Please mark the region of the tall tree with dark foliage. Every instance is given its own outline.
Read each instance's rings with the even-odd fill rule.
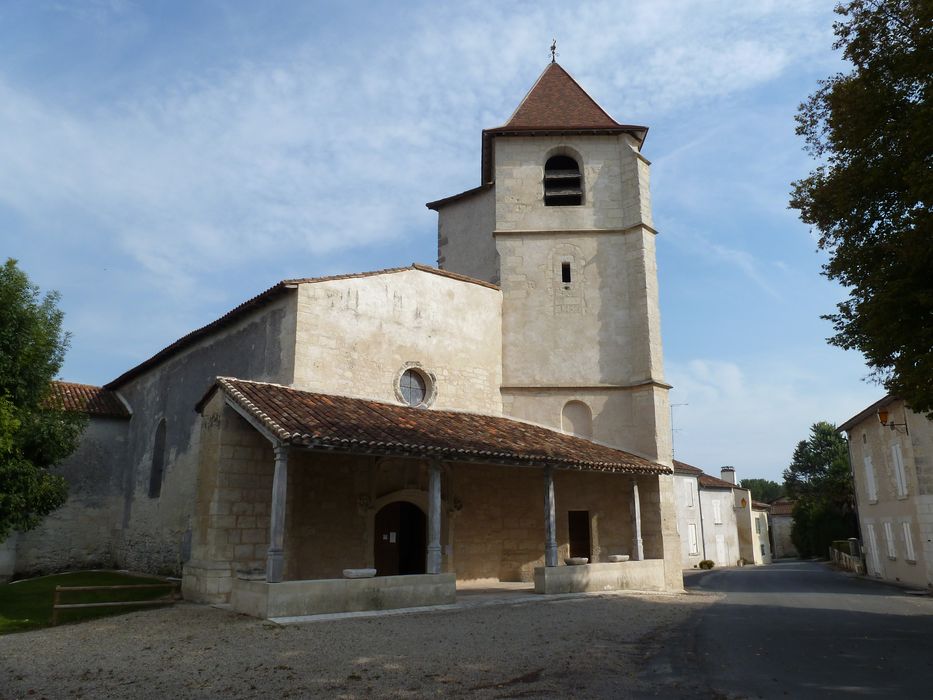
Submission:
[[[835,8],[841,19],[834,24],[837,47],[853,67],[818,83],[820,87],[799,107],[797,133],[805,138],[807,150],[821,163],[805,178],[794,183],[790,205],[819,233],[819,247],[830,254],[823,274],[845,286],[849,297],[838,305],[838,312],[824,317],[832,321],[835,333],[828,342],[843,348],[862,351],[875,378],[914,409],[933,416],[933,215],[930,210],[933,192],[933,0],[853,0]]]
[[[791,464],[784,472],[784,487],[788,496],[795,500],[791,538],[801,556],[825,555],[832,541],[858,536],[853,483],[849,462],[847,445],[834,426],[826,421],[813,424],[808,440],[799,442],[794,451]]]

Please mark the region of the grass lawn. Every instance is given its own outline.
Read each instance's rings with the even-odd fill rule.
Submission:
[[[56,586],[92,586],[164,583],[164,579],[136,576],[110,571],[88,571],[53,575],[0,585],[0,635],[49,626],[51,622],[54,591]],[[170,589],[155,589],[102,591],[62,593],[60,600],[61,604],[113,601],[148,600],[166,595]],[[124,613],[155,606],[130,606],[83,608],[59,611],[59,624]]]

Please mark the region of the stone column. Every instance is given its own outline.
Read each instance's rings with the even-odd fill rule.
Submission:
[[[286,498],[288,474],[288,447],[278,443],[274,448],[275,458],[275,465],[272,492],[269,538],[270,545],[268,551],[266,571],[266,581],[270,583],[281,582],[283,577],[284,559],[284,541]]]
[[[441,546],[441,465],[439,460],[433,460],[429,466],[428,507],[428,542],[427,547],[426,570],[427,574],[440,574],[442,557]]]
[[[632,560],[644,560],[644,550],[642,537],[641,520],[640,500],[637,479],[632,478],[633,516],[635,528],[635,533]]]
[[[554,567],[558,566],[558,549],[556,539],[556,518],[555,495],[553,477],[553,469],[550,467],[545,467],[544,473],[545,477],[545,533],[546,537],[545,548],[545,566],[550,567]]]

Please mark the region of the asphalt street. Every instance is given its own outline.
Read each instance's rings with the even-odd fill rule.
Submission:
[[[722,595],[720,600],[698,612],[691,621],[674,629],[651,665],[656,677],[669,679],[659,684],[659,694],[671,697],[772,698],[860,697],[933,698],[933,597],[833,570],[825,563],[790,561],[763,566],[686,573],[685,586],[690,593],[710,592]]]

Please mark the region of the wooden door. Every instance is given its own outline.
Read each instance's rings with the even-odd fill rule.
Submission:
[[[407,502],[397,501],[384,506],[376,515],[374,525],[374,563],[378,576],[384,576],[414,574],[424,574],[426,570],[426,517],[419,507]]]

